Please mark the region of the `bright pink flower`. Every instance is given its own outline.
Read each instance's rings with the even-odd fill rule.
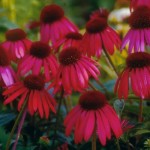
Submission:
[[[58,50],[58,49],[61,45],[63,50],[64,49],[65,49],[69,47],[77,47],[78,48],[80,46],[82,38],[82,35],[80,33],[76,32],[68,32],[70,33],[66,34],[66,36],[57,41],[55,45],[54,44],[54,48],[57,52]]]
[[[145,45],[146,45],[150,46],[150,14],[150,8],[149,8],[145,6],[140,6],[142,7],[138,7],[134,12],[132,12],[130,17],[129,18],[129,23],[131,28],[128,32],[124,38],[122,42],[121,51],[128,43],[128,52],[130,53],[143,51],[142,52],[145,50]]]
[[[112,135],[113,135],[117,138],[119,138],[122,134],[122,130],[120,121],[116,113],[113,108],[109,105],[106,98],[103,94],[98,91],[89,91],[82,94],[79,100],[79,104],[73,108],[69,114],[67,116],[64,121],[64,125],[66,128],[65,132],[68,137],[73,129],[74,131],[74,135],[75,143],[79,143],[83,140],[87,142],[96,130],[96,133],[102,145],[105,146],[106,144],[106,139],[110,140]]]
[[[0,80],[1,84],[5,86],[9,86],[11,85],[17,80],[15,72],[13,70],[10,65],[10,61],[7,55],[6,56],[6,51],[0,44]]]
[[[21,76],[25,75],[30,72],[31,70],[33,74],[37,75],[41,73],[41,69],[44,68],[43,74],[44,74],[47,81],[48,81],[55,76],[58,68],[58,65],[56,57],[51,53],[51,49],[48,44],[39,41],[37,42],[33,42],[30,48],[29,52],[21,61],[18,66],[18,74],[23,75]]]
[[[90,19],[99,18],[103,18],[108,19],[108,17],[109,13],[107,9],[103,8],[99,8],[99,9],[91,13],[93,14],[90,15]]]
[[[148,0],[131,0],[130,5],[130,9],[133,10],[137,8],[139,6],[146,6],[150,7],[150,1]]]
[[[47,92],[44,88],[45,83],[43,78],[40,76],[32,75],[26,76],[23,82],[20,81],[14,84],[4,91],[2,95],[7,96],[6,100],[4,102],[5,105],[12,102],[18,98],[20,97],[20,99],[18,102],[18,110],[20,111],[21,108],[26,99],[28,100],[27,105],[28,110],[30,114],[30,115],[34,115],[35,111],[36,113],[37,111],[42,119],[44,116],[47,118],[49,117],[50,110],[54,112],[54,113],[56,112],[55,109],[56,103],[52,96]]]
[[[45,6],[42,10],[40,18],[41,24],[41,31],[40,29],[41,37],[41,41],[48,43],[49,41],[53,43],[50,44],[55,44],[56,41],[66,35],[67,33],[72,32],[77,32],[78,30],[76,26],[64,16],[64,12],[62,8],[60,6],[53,4],[51,5]]]
[[[97,80],[100,73],[97,67],[95,66],[96,62],[91,59],[87,57],[82,55],[81,53],[77,48],[73,47],[69,47],[64,50],[62,50],[59,56],[60,65],[58,71],[58,72],[53,82],[50,86],[49,88],[53,87],[54,85],[54,93],[60,90],[61,85],[63,86],[64,90],[67,94],[70,94],[72,91],[73,90],[82,92],[86,87],[87,89],[88,85],[89,77],[91,76],[95,78]]]
[[[120,39],[118,35],[107,23],[107,19],[103,17],[99,18],[94,18],[89,21],[86,25],[86,31],[84,35],[83,36],[82,44],[80,49],[90,57],[93,56],[100,57],[102,52],[102,49],[106,49],[111,56],[114,52],[115,47],[119,49],[121,43]]]
[[[26,54],[29,49],[31,45],[31,41],[30,40],[26,38],[26,34],[22,29],[18,29],[18,28],[16,29],[8,30],[5,35],[6,37],[6,41],[2,43],[3,47],[5,48],[8,55],[11,60],[16,61],[16,60],[22,58],[23,56],[24,58],[25,52]]]
[[[117,93],[120,100],[121,99],[127,99],[130,87],[131,85],[131,88],[135,95],[143,99],[145,98],[149,98],[150,96],[150,54],[143,52],[137,52],[139,53],[134,53],[128,56],[127,60],[126,61],[127,66],[120,75],[116,83],[115,88],[115,93]]]

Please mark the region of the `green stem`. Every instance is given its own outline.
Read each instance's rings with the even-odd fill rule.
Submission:
[[[25,109],[22,115],[22,117],[18,126],[18,129],[16,139],[14,145],[13,144],[13,149],[11,150],[16,150],[17,145],[21,132],[25,119],[27,113],[27,109]]]
[[[92,138],[92,150],[96,150],[96,131],[94,131]]]
[[[65,100],[63,102],[66,109],[67,115],[69,111],[68,102],[67,104],[67,99],[63,99]]]
[[[89,85],[93,90],[97,91],[97,90],[89,81]]]
[[[70,111],[72,108],[72,103],[71,96],[67,96],[67,100],[68,110]]]
[[[21,111],[20,111],[14,124],[9,137],[6,144],[6,149],[4,150],[9,150],[9,146],[11,142],[12,137],[17,126],[22,115],[23,114],[26,107],[27,101],[29,100],[26,99],[21,109]]]
[[[109,93],[106,88],[100,80],[96,80],[96,81],[103,90],[105,93],[108,99],[109,99]]]
[[[117,150],[121,150],[120,147],[119,143],[119,139],[118,138],[116,142],[117,146]]]
[[[139,114],[138,121],[141,122],[143,121],[142,112],[143,114],[143,102],[140,98],[139,109]]]
[[[59,116],[61,108],[61,106],[63,98],[64,92],[63,87],[62,89],[59,100],[57,112],[56,117],[56,124],[54,134],[53,143],[52,141],[52,145],[53,149],[55,145],[55,141],[57,134],[58,126],[59,120]]]
[[[117,76],[118,78],[119,74],[120,73],[118,73],[116,68],[112,60],[111,59],[111,58],[105,49],[103,49],[105,54],[107,58],[109,63],[113,69]]]

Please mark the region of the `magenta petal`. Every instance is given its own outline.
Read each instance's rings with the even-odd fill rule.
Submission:
[[[81,142],[84,137],[85,128],[87,120],[86,116],[88,112],[87,111],[83,111],[79,117],[78,122],[76,124],[75,131],[74,135],[75,134],[74,140],[75,138],[75,142],[77,145],[80,141]]]
[[[85,131],[84,138],[85,142],[86,140],[87,142],[92,135],[95,127],[95,121],[96,123],[95,118],[95,113],[96,112],[92,111],[87,112],[89,113],[89,115],[86,121]]]
[[[111,135],[111,131],[109,123],[106,117],[105,118],[105,114],[101,111],[99,111],[99,112],[101,116],[102,123],[105,129],[106,136],[110,141]]]
[[[5,105],[13,101],[19,96],[24,93],[27,89],[26,88],[22,88],[18,90],[7,98],[4,102]]]
[[[18,110],[19,112],[26,98],[28,91],[27,91],[23,93],[19,101],[18,106]]]
[[[69,136],[72,130],[75,125],[78,118],[81,114],[81,110],[82,111],[80,108],[78,112],[77,110],[77,113],[73,116],[72,117],[68,122],[66,126],[66,133],[65,131],[66,136]]]
[[[126,70],[122,73],[122,75],[120,79],[120,83],[118,89],[118,95],[119,99],[123,99],[121,98],[127,99],[128,98],[128,94],[129,88],[128,90],[129,85],[128,81],[129,83],[129,70],[128,69]]]
[[[106,144],[106,135],[104,127],[102,121],[101,116],[99,112],[100,111],[96,111],[97,125],[97,134],[100,141],[103,146],[107,145]]]

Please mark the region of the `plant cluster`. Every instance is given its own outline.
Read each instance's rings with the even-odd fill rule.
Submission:
[[[150,138],[148,108],[150,96],[150,56],[148,48],[150,44],[150,4],[148,0],[131,0],[130,9],[131,13],[128,19],[130,28],[123,40],[116,30],[110,26],[108,22],[109,12],[105,9],[101,8],[91,13],[89,20],[85,26],[85,30],[81,32],[75,24],[67,18],[63,9],[58,4],[51,4],[46,6],[41,10],[39,22],[34,22],[29,29],[40,27],[40,37],[38,41],[30,40],[24,30],[20,28],[16,28],[9,30],[5,33],[5,40],[0,45],[0,76],[1,98],[6,110],[11,109],[11,113],[3,114],[0,116],[1,120],[8,120],[1,122],[4,126],[4,130],[8,132],[5,140],[2,144],[2,149],[10,149],[14,150],[26,149],[41,150],[50,149],[59,150],[90,149],[94,150],[99,149],[145,149],[150,149],[149,138]],[[111,93],[108,86],[100,80],[103,73],[102,65],[108,65],[116,75],[117,79],[112,85],[115,90]],[[126,51],[128,54],[124,68],[119,72],[112,60],[116,51]],[[100,60],[106,58],[106,64],[101,64]],[[4,131],[0,131],[1,134],[5,134]]]

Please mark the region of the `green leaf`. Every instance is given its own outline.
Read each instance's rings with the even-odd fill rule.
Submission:
[[[0,26],[1,28],[5,28],[7,29],[5,30],[14,28],[18,27],[18,26],[10,21],[9,21],[7,17],[1,17],[0,20]],[[0,31],[1,31],[1,30],[0,29]]]
[[[0,114],[0,126],[2,126],[8,123],[13,120],[16,116],[14,113],[9,113],[5,114]]]
[[[133,135],[135,136],[139,135],[146,134],[150,133],[150,130],[142,129],[143,130],[139,130]]]
[[[112,9],[114,7],[115,1],[116,0],[107,0],[105,1],[99,1],[99,6],[102,7],[109,9]]]
[[[115,110],[116,110],[116,111],[118,115],[122,115],[121,114],[124,108],[125,104],[124,100],[115,100],[113,105]]]
[[[6,133],[4,129],[5,128],[0,127],[0,150],[3,150],[5,149],[6,142],[9,136],[10,135]],[[1,149],[1,148],[2,148],[3,149]]]

